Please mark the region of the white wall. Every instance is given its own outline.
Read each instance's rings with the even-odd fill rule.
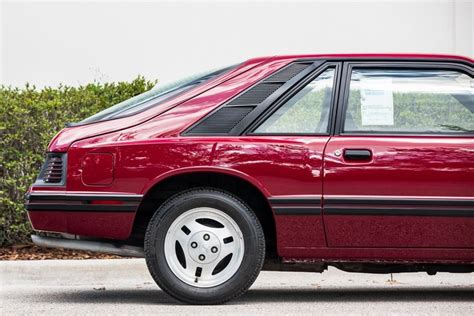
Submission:
[[[102,1],[98,3],[82,2],[2,1],[0,11],[1,43],[1,84],[21,86],[29,82],[41,87],[47,85],[55,86],[61,83],[76,85],[96,80],[101,81],[130,80],[140,73],[151,79],[172,79],[198,71],[244,60],[251,57],[266,55],[300,53],[404,52],[451,53],[474,57],[474,1],[446,1],[339,1],[295,2],[242,1],[232,2],[213,1],[201,2],[182,1],[134,2]]]

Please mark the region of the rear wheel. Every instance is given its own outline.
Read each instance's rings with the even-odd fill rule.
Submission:
[[[153,216],[148,226],[145,238],[145,249],[147,265],[154,279],[163,290],[181,301],[194,304],[218,304],[234,298],[245,292],[255,280],[262,266],[265,252],[265,242],[262,228],[254,213],[241,201],[231,194],[213,189],[194,189],[181,193],[164,203]]]

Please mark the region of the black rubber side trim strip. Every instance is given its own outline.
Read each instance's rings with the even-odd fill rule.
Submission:
[[[314,197],[308,198],[289,198],[291,197],[285,198],[278,198],[272,197],[274,198],[269,198],[269,201],[271,205],[285,205],[289,204],[294,205],[320,205],[321,203],[321,198]]]
[[[328,207],[324,209],[324,215],[348,215],[357,216],[361,215],[380,216],[430,216],[434,217],[438,216],[445,217],[474,217],[474,209],[436,209],[402,208],[404,209],[396,208],[377,208],[371,209],[363,208],[365,209],[355,208],[340,208]]]
[[[64,204],[51,204],[41,203],[36,204],[30,203],[25,205],[28,211],[53,211],[76,212],[135,212],[139,204],[131,205],[111,205],[89,204],[70,205]]]
[[[111,195],[105,194],[98,195],[78,194],[30,194],[26,195],[26,200],[33,201],[57,200],[66,201],[77,201],[100,200],[128,201],[133,201],[140,202],[143,196],[141,195],[131,195],[109,194]]]
[[[273,209],[276,215],[321,215],[321,208],[319,207],[273,207]]]
[[[352,204],[357,205],[410,205],[443,206],[474,206],[474,200],[448,199],[441,200],[435,199],[401,199],[379,198],[367,198],[324,198],[325,205],[348,205]]]

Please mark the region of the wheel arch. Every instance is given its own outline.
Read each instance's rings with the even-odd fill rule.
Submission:
[[[268,200],[270,194],[258,180],[246,174],[236,170],[216,167],[188,167],[167,172],[155,178],[152,182],[144,191],[144,195],[141,203],[137,210],[130,238],[134,243],[141,244],[143,240],[144,233],[147,225],[155,211],[169,198],[178,193],[193,188],[204,187],[220,189],[228,192],[236,196],[245,202],[256,214],[263,228],[265,234],[267,251],[267,256],[271,257],[275,257],[277,253],[275,216]]]
[[[186,167],[168,171],[159,175],[152,180],[145,188],[142,193],[143,193],[144,198],[149,194],[154,187],[173,177],[192,174],[203,173],[211,173],[218,174],[227,175],[242,179],[250,184],[260,191],[262,195],[266,198],[271,196],[262,183],[253,177],[243,172],[233,169],[226,168],[213,166],[198,166],[196,167]]]

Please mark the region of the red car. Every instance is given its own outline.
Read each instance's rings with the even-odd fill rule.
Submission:
[[[159,85],[148,92],[116,105],[80,122],[70,124],[51,141],[44,166],[28,193],[26,207],[34,230],[61,233],[62,238],[33,236],[33,242],[45,246],[92,250],[145,258],[152,276],[164,291],[184,302],[202,304],[220,303],[236,297],[248,289],[262,269],[273,270],[322,272],[330,265],[346,271],[377,273],[426,271],[429,275],[438,272],[474,272],[474,72],[472,59],[456,56],[424,55],[375,55],[309,55],[260,58],[163,86]]]

